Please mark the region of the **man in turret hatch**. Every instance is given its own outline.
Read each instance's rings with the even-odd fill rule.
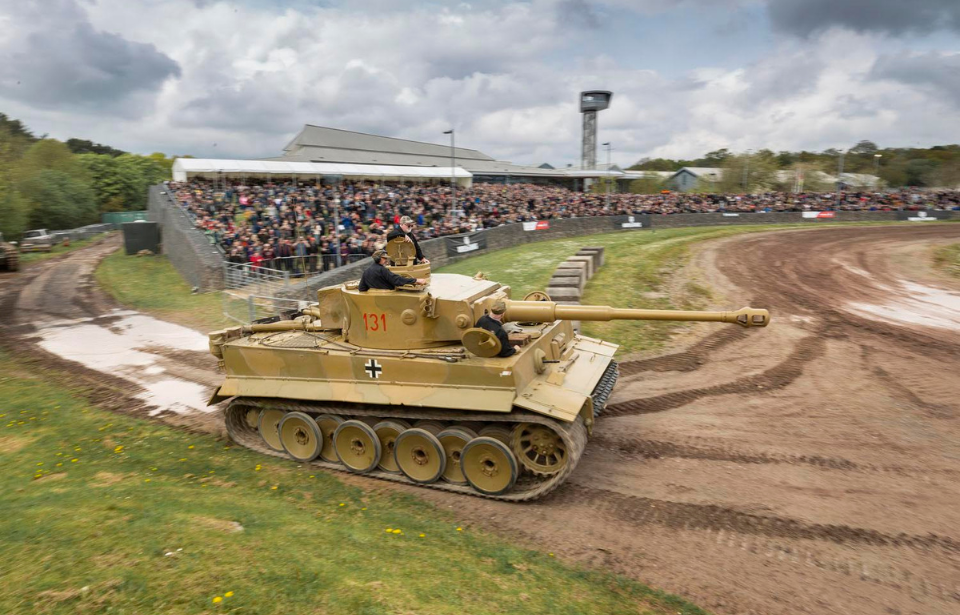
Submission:
[[[372,288],[373,289],[393,290],[398,286],[410,284],[426,284],[426,279],[416,279],[399,275],[389,270],[385,265],[388,260],[387,252],[384,250],[378,250],[372,256],[374,263],[363,272],[358,289],[361,292],[365,292]]]
[[[517,351],[517,347],[511,345],[507,334],[502,325],[503,316],[506,310],[506,305],[501,301],[497,301],[491,308],[488,314],[482,315],[477,322],[476,326],[492,332],[501,343],[501,350],[497,356],[502,357],[508,357],[514,355]]]
[[[400,220],[398,226],[389,232],[387,236],[387,242],[399,237],[404,237],[406,241],[411,242],[415,249],[415,264],[429,264],[429,260],[425,258],[417,240],[413,232],[414,224],[413,220],[408,216],[403,216]]]

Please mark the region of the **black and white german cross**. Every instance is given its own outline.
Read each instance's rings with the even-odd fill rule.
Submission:
[[[371,359],[366,363],[364,368],[370,378],[379,379],[380,375],[383,370],[382,366],[375,359]]]

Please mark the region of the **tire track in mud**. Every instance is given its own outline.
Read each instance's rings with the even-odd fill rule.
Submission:
[[[691,349],[678,353],[645,359],[621,362],[619,368],[621,375],[630,375],[646,371],[663,372],[675,371],[680,372],[688,372],[697,370],[708,361],[708,355],[717,350],[745,338],[748,334],[746,329],[739,327],[729,327],[709,335],[701,340]]]
[[[927,552],[938,551],[953,555],[960,553],[960,542],[952,538],[931,533],[926,535],[893,534],[845,525],[807,523],[793,518],[757,515],[718,505],[682,503],[630,495],[569,482],[552,495],[544,499],[543,503],[565,503],[590,505],[591,509],[636,526],[657,525],[680,530],[711,530],[786,539],[830,542],[843,545],[861,545],[904,548]]]
[[[655,413],[676,408],[705,397],[732,394],[756,394],[786,387],[803,374],[806,364],[822,356],[825,351],[825,342],[822,336],[816,335],[800,340],[790,355],[783,361],[774,367],[759,374],[730,382],[703,388],[691,389],[645,398],[638,398],[606,405],[602,417],[611,417]]]
[[[937,474],[954,476],[959,475],[960,471],[945,469],[916,468],[900,466],[888,466],[857,462],[841,458],[812,455],[799,455],[753,452],[743,452],[732,448],[712,446],[701,446],[662,441],[631,438],[610,438],[598,435],[591,438],[594,445],[628,456],[650,459],[675,458],[710,461],[725,461],[744,464],[772,464],[807,465],[824,469],[861,472],[888,473],[904,476]]]

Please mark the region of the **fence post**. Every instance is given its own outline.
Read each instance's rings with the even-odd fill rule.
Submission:
[[[253,322],[256,318],[256,314],[254,301],[252,295],[249,295],[247,298],[249,322]]]
[[[284,283],[284,287],[288,287],[289,286],[290,274],[289,270],[284,269],[283,272]]]

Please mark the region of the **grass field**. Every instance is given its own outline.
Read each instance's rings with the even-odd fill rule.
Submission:
[[[58,374],[38,374],[0,352],[0,487],[4,495],[0,502],[0,614],[118,613],[373,614],[402,613],[701,614],[701,609],[623,578],[567,567],[548,553],[527,551],[457,524],[456,511],[441,512],[413,497],[346,486],[334,476],[229,446],[222,441],[99,410],[87,403],[82,391],[52,385]]]
[[[956,277],[960,277],[960,243],[937,248],[934,252],[934,263],[936,267],[949,274]]]
[[[41,261],[58,256],[62,254],[74,251],[87,246],[106,237],[109,233],[103,233],[87,239],[71,242],[69,246],[65,246],[59,243],[52,247],[51,252],[32,252],[20,254],[20,262],[26,264]]]
[[[236,323],[223,316],[221,293],[194,293],[165,256],[141,257],[127,256],[121,249],[103,259],[95,273],[96,280],[105,291],[124,305],[151,315],[205,332],[222,328]]]
[[[665,292],[673,274],[680,270],[688,261],[691,245],[697,242],[740,234],[785,228],[796,229],[796,225],[758,225],[750,226],[669,229],[654,231],[629,231],[527,244],[476,257],[442,268],[440,272],[472,275],[481,270],[491,279],[510,285],[513,298],[521,298],[528,292],[545,288],[558,263],[585,245],[605,247],[605,264],[587,284],[581,303],[610,305],[616,307],[631,308],[696,310],[704,308],[712,297],[709,289],[694,282],[686,282],[680,290],[676,304]],[[620,354],[658,349],[676,332],[689,325],[667,322],[644,322],[613,321],[582,324],[584,334],[616,342],[621,345]]]

